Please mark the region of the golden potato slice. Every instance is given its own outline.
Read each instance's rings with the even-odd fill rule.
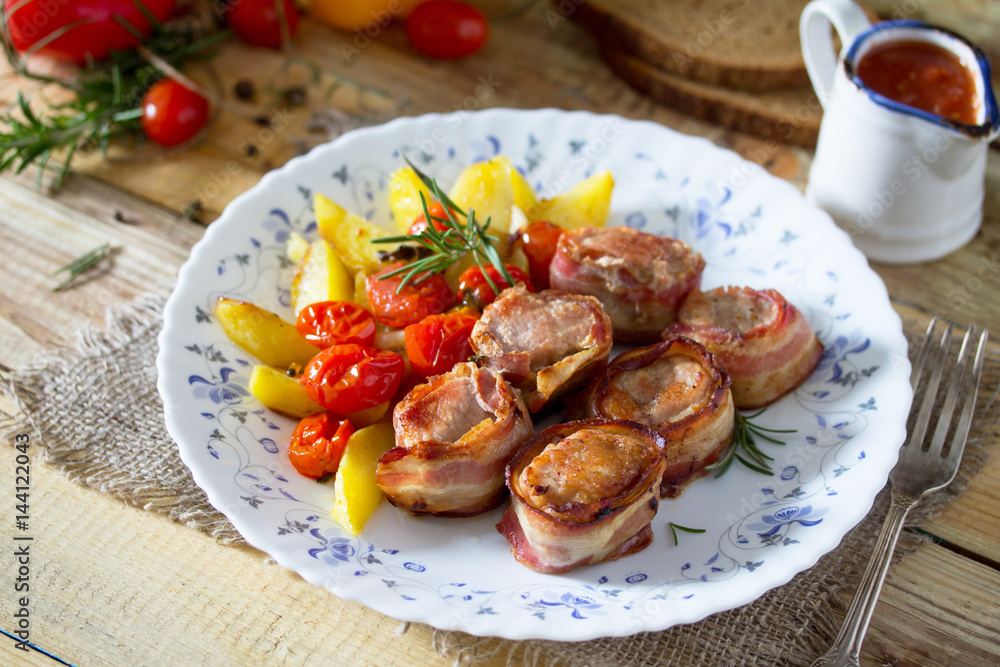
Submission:
[[[353,272],[362,271],[373,274],[380,266],[378,252],[382,250],[389,251],[394,250],[399,244],[372,244],[374,239],[390,236],[389,232],[359,215],[347,211],[320,193],[314,198],[314,209],[317,219],[320,235],[332,244],[343,263]]]
[[[392,426],[387,423],[377,423],[355,431],[348,442],[336,474],[334,489],[335,499],[331,517],[352,535],[358,535],[384,495],[375,482],[376,471],[379,458],[396,444]]]
[[[490,220],[489,231],[500,239],[509,232],[512,206],[515,202],[509,159],[503,158],[495,158],[488,161],[474,164],[467,167],[460,173],[449,194],[453,202],[467,212],[474,211],[477,222],[481,225]]]
[[[539,202],[535,193],[532,187],[524,177],[506,157],[498,156],[495,160],[499,161],[507,167],[510,176],[514,197],[514,205],[518,207],[527,214],[534,211]]]
[[[607,219],[614,182],[612,175],[608,170],[594,174],[568,191],[551,199],[541,201],[536,209],[530,213],[526,212],[530,220],[545,219],[558,226],[570,229],[586,226],[603,226]]]
[[[286,257],[291,261],[297,264],[301,263],[310,245],[307,239],[295,232],[291,232],[286,242]]]
[[[285,368],[294,363],[304,366],[319,350],[306,341],[299,333],[294,325],[287,322],[276,314],[259,307],[251,303],[232,299],[220,298],[216,304],[215,313],[229,338],[247,352],[257,358],[265,365]]]
[[[412,168],[408,166],[394,172],[391,176],[389,184],[389,202],[395,227],[402,234],[406,234],[414,220],[423,213],[423,208],[420,195],[421,192],[429,205],[434,200],[430,190],[425,186]]]
[[[354,296],[354,279],[332,246],[324,239],[320,239],[309,245],[292,280],[291,291],[292,306],[297,318],[301,310],[310,304],[325,301],[352,301]]]
[[[323,407],[313,401],[296,378],[288,376],[284,371],[269,366],[255,365],[252,371],[248,387],[251,393],[267,407],[286,416],[298,419],[324,411]]]

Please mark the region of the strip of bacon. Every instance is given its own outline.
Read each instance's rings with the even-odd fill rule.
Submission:
[[[823,356],[823,347],[800,312],[776,290],[756,290],[745,287],[721,287],[706,292],[696,291],[689,296],[679,314],[679,320],[663,333],[664,338],[680,335],[694,339],[706,347],[732,378],[733,401],[738,409],[750,409],[764,407],[792,391],[808,378]]]
[[[393,419],[397,445],[381,457],[376,474],[376,483],[385,493],[392,504],[416,514],[435,514],[443,516],[473,516],[498,506],[506,494],[504,479],[506,465],[521,443],[533,434],[533,426],[527,409],[520,397],[499,374],[471,363],[459,363],[448,373],[430,378],[426,384],[418,385],[394,408]]]
[[[486,308],[473,330],[470,340],[474,352],[480,355],[480,364],[502,373],[505,378],[521,391],[530,410],[537,412],[558,396],[581,386],[605,367],[612,344],[611,322],[598,301],[592,297],[551,290],[534,293],[528,291],[522,283],[504,292]]]
[[[612,320],[615,340],[619,342],[649,343],[659,340],[661,332],[676,319],[678,311],[688,294],[699,287],[705,261],[684,241],[649,234],[627,227],[602,228],[582,227],[565,233],[560,238],[550,269],[550,281],[553,288],[597,297]]]
[[[665,466],[664,451],[666,443],[659,434],[635,422],[590,419],[550,426],[523,445],[507,467],[507,485],[511,491],[511,502],[496,527],[509,541],[514,558],[531,569],[546,573],[563,573],[582,565],[616,559],[642,550],[652,542],[650,524],[658,507],[658,484]]]
[[[734,424],[734,406],[730,389],[731,380],[702,345],[683,337],[677,337],[658,344],[626,351],[610,362],[604,374],[594,383],[587,400],[587,411],[590,416],[611,419],[632,419],[657,431],[667,440],[666,467],[660,486],[660,497],[678,497],[689,483],[707,474],[706,466],[716,462],[731,440]]]

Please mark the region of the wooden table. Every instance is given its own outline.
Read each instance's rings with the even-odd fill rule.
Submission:
[[[682,131],[703,136],[765,163],[771,171],[802,187],[810,158],[805,150],[776,147],[688,119],[656,105],[616,80],[595,55],[591,39],[570,21],[550,28],[544,2],[503,7],[493,2],[492,42],[484,52],[465,61],[440,64],[413,55],[399,26],[387,27],[347,64],[340,47],[355,37],[305,21],[295,51],[288,55],[229,44],[211,68],[191,72],[230,100],[210,133],[194,147],[137,162],[81,159],[78,173],[55,192],[35,190],[34,175],[0,179],[0,364],[12,368],[27,366],[39,353],[74,346],[74,334],[82,324],[103,324],[106,308],[123,304],[171,280],[205,229],[180,214],[195,199],[201,199],[203,223],[214,219],[229,200],[304,147],[326,138],[307,129],[315,111],[331,106],[394,115],[488,106],[584,108],[653,120]],[[404,625],[353,602],[344,602],[277,565],[256,549],[220,546],[200,533],[81,486],[40,464],[32,467],[31,509],[37,533],[32,574],[32,642],[73,664],[185,664],[294,663],[438,665],[448,662],[431,648],[431,628],[417,624]],[[882,594],[864,649],[865,664],[998,664],[1000,652],[1000,457],[995,457],[974,481],[971,489],[924,529],[936,539],[905,559]],[[990,154],[986,222],[973,243],[941,261],[918,267],[877,267],[902,313],[914,308],[989,327],[1000,341],[1000,152]],[[83,280],[74,289],[53,295],[51,272],[107,239],[120,248],[108,270]],[[283,85],[302,84],[308,92],[307,106],[286,109],[277,117],[268,105],[267,82],[281,79]],[[13,641],[0,642],[0,663],[52,664],[44,654],[15,651]],[[232,84],[241,77],[254,80],[259,92],[257,103],[233,102]],[[0,597],[0,628],[11,629],[14,597],[10,586]],[[12,449],[4,448],[0,490],[14,487]],[[4,500],[0,515],[4,538],[12,537],[12,500]],[[479,102],[473,94],[482,77],[489,77],[495,91]],[[8,556],[1,559],[5,582],[13,581],[17,564]],[[281,122],[269,133],[253,120],[263,113]],[[8,99],[13,93],[9,81],[0,91]]]

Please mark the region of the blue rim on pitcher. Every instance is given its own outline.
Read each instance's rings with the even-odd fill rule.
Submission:
[[[955,130],[971,138],[993,138],[1000,130],[1000,114],[992,87],[990,65],[987,58],[981,49],[964,37],[947,29],[914,20],[895,20],[880,22],[867,29],[856,38],[844,58],[844,67],[848,78],[874,102],[888,109],[920,118],[932,123]],[[883,31],[898,28],[913,28],[923,31],[934,32],[961,43],[969,49],[976,61],[982,82],[982,92],[981,99],[984,111],[983,122],[979,124],[967,124],[907,105],[888,98],[868,88],[856,73],[856,62],[859,51],[868,44],[870,38]]]

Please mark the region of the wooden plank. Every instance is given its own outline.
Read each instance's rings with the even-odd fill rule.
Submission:
[[[341,664],[446,665],[446,661],[431,649],[431,628],[421,624],[404,625],[355,603],[343,601],[278,565],[253,548],[219,546],[209,537],[153,513],[124,506],[120,501],[68,481],[36,458],[31,469],[30,523],[31,547],[31,640],[73,664],[86,664],[98,657],[103,665],[203,664],[208,665],[259,664],[271,662]],[[0,559],[3,581],[13,581],[18,567],[13,557]],[[10,620],[15,604],[12,594],[0,596],[0,616]],[[0,488],[13,488],[13,465],[0,469]],[[0,522],[12,526],[9,504],[0,509]]]
[[[1000,572],[993,568],[962,558],[940,546],[929,545],[920,548],[900,563],[884,587],[862,650],[862,666],[911,665],[924,667],[960,665],[1000,665]]]

